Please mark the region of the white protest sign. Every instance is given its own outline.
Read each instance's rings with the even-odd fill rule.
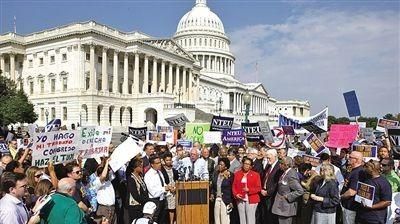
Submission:
[[[115,149],[111,155],[109,163],[109,165],[114,172],[115,172],[120,169],[123,165],[129,161],[134,157],[140,153],[142,152],[142,150],[133,139],[129,137]]]
[[[287,153],[287,157],[288,155],[289,157],[294,158],[296,156],[301,156],[305,155],[305,152],[303,151],[301,151],[297,149],[293,148],[289,148]]]
[[[39,133],[35,133],[33,137],[32,156],[32,166],[45,167],[49,164],[47,163],[51,161],[55,164],[58,164],[71,161],[75,159],[77,155],[78,151],[79,139],[79,134],[76,130],[74,131],[60,131]]]
[[[222,142],[221,137],[222,133],[219,131],[207,131],[205,132],[204,133],[204,143],[207,144],[221,144]]]
[[[79,150],[83,154],[81,154],[83,158],[92,158],[104,156],[108,156],[109,146],[111,142],[112,134],[112,127],[106,126],[98,126],[96,127],[82,127],[79,132],[80,136],[79,140],[80,142],[79,146]]]

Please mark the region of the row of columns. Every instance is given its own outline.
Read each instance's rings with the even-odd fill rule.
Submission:
[[[16,80],[15,59],[15,53],[10,53],[6,54],[1,54],[0,57],[0,68],[2,71],[3,75],[4,75],[6,71],[5,68],[5,58],[8,54],[9,59],[8,62],[9,66],[9,70],[10,78],[14,81]]]
[[[251,96],[250,109],[250,113],[253,114],[264,114],[268,113],[268,101],[267,99],[256,96]],[[233,100],[234,98],[233,105],[233,113],[236,114],[244,112],[243,110],[245,109],[243,99],[244,93],[233,93]]]
[[[88,124],[92,125],[109,126],[129,126],[131,123],[131,116],[133,120],[133,113],[132,108],[126,107],[120,107],[101,105],[84,105],[79,113],[80,119],[78,118],[73,120],[81,120],[83,126]]]
[[[133,94],[144,93],[149,93],[164,92],[172,94],[177,94],[180,90],[185,98],[191,101],[193,100],[194,82],[194,75],[191,69],[162,59],[147,55],[143,56],[144,61],[142,65],[140,62],[141,55],[136,51],[134,54],[133,80],[132,91]],[[89,90],[96,90],[96,62],[95,45],[90,45],[90,83]],[[123,73],[122,94],[129,94],[129,72],[128,74],[129,57],[130,53],[124,51],[123,58]],[[109,90],[108,85],[108,76],[107,71],[108,53],[107,55],[108,48],[102,46],[102,90],[106,92]],[[115,93],[119,92],[118,84],[119,56],[119,50],[113,50],[113,78],[112,82],[114,94]],[[158,80],[158,64],[160,64],[161,70],[161,81]],[[140,77],[140,67],[143,67],[143,78]],[[149,67],[152,66],[152,73],[149,75]],[[168,77],[165,71],[166,69],[166,65],[168,65]],[[139,87],[142,80],[143,82],[142,88]],[[182,82],[180,79],[182,74]],[[169,80],[165,80],[167,76]],[[149,83],[151,87],[149,88]]]
[[[207,55],[203,54],[205,55],[197,55],[193,56],[199,61],[200,61],[200,65],[207,70],[210,71],[228,74],[233,75],[234,73],[234,61],[228,58],[215,55]]]

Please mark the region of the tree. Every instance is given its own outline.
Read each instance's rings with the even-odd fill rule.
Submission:
[[[386,119],[398,121],[400,121],[400,113],[399,113],[396,115],[394,115],[390,113],[387,114],[382,117],[385,119]]]
[[[25,93],[21,90],[17,90],[15,82],[6,77],[2,76],[0,70],[0,126],[16,123],[34,123],[37,119],[37,115],[34,111],[34,107],[32,103],[28,99]]]

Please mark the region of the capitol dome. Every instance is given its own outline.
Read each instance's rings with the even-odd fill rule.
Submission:
[[[225,37],[225,33],[223,24],[219,17],[213,12],[210,9],[207,5],[205,0],[196,0],[196,3],[192,10],[185,14],[181,19],[178,24],[176,35],[182,34],[188,32],[199,31],[203,31],[201,32],[207,31],[215,34],[219,34]]]

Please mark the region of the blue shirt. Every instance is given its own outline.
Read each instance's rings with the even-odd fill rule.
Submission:
[[[0,201],[0,224],[26,224],[28,220],[28,211],[22,201],[21,201],[17,198],[9,194],[6,194]]]

